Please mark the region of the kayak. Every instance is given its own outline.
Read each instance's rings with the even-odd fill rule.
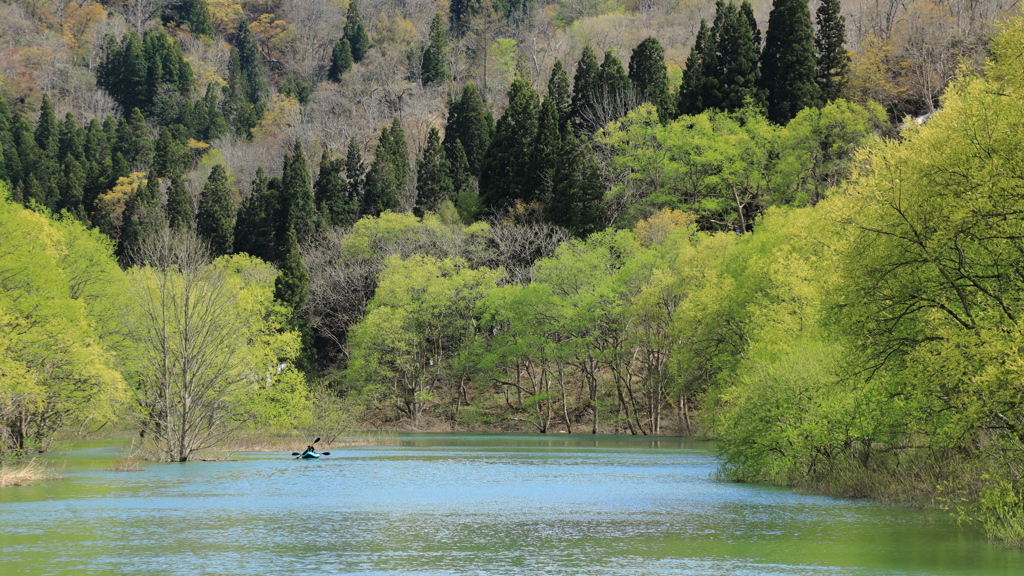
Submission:
[[[299,457],[301,459],[317,459],[322,455],[314,451],[308,451],[303,452]]]

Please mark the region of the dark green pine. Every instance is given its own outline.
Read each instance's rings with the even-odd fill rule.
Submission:
[[[599,127],[603,127],[607,123],[623,116],[630,108],[630,81],[620,61],[610,49],[605,53],[600,70],[600,93],[598,111]]]
[[[740,12],[747,22],[753,39],[755,53],[759,61],[762,48],[762,36],[757,23],[752,7],[749,0],[743,0],[740,6]]]
[[[630,59],[628,76],[635,95],[642,102],[650,102],[656,107],[662,120],[666,121],[674,115],[675,107],[669,95],[667,70],[664,58],[664,50],[656,38],[648,37],[639,44],[633,51]]]
[[[22,172],[13,133],[13,119],[5,98],[0,98],[0,151],[3,155],[3,160],[0,164],[0,179],[5,180],[13,185],[20,180]]]
[[[816,13],[817,31],[815,37],[815,47],[817,62],[816,83],[820,91],[821,102],[828,102],[841,98],[846,86],[850,63],[850,57],[844,46],[845,40],[845,20],[841,13],[839,0],[823,0]]]
[[[417,161],[417,181],[416,190],[417,194],[414,209],[414,214],[420,216],[429,211],[436,211],[444,201],[455,201],[455,192],[450,175],[450,168],[443,149],[439,132],[436,127],[431,126],[426,143]]]
[[[471,0],[451,0],[449,3],[449,27],[451,34],[454,38],[462,38],[469,29],[470,21],[472,15],[471,4]]]
[[[150,129],[144,117],[139,109],[135,107],[127,119],[122,119],[118,126],[115,150],[122,155],[129,168],[137,170],[149,165],[152,160],[153,150],[153,143],[149,137]]]
[[[235,211],[233,197],[233,191],[229,185],[225,167],[220,164],[215,164],[201,192],[199,206],[196,216],[197,233],[208,243],[213,254],[218,256],[230,253],[233,247],[233,238],[235,219]]]
[[[343,38],[347,39],[349,43],[353,60],[357,63],[362,61],[370,46],[370,41],[363,24],[361,18],[356,0],[350,0],[343,32]]]
[[[429,42],[423,54],[421,79],[424,85],[442,82],[447,79],[448,75],[446,60],[446,56],[448,48],[448,32],[446,23],[441,13],[436,13],[432,21],[429,33]]]
[[[559,126],[559,116],[554,101],[549,97],[544,100],[541,106],[538,117],[538,125],[531,152],[531,160],[533,181],[531,186],[533,190],[532,195],[544,202],[548,201],[551,192],[557,158],[561,148],[563,136],[563,131],[572,130],[571,125]]]
[[[607,209],[604,203],[605,186],[591,148],[586,142],[569,133],[565,138],[557,162],[550,200],[545,205],[543,215],[548,222],[567,229],[575,236],[581,238],[604,228],[607,222]]]
[[[571,91],[568,76],[560,60],[555,62],[548,80],[546,99],[551,99],[555,107],[556,112],[558,116],[558,125],[560,129],[571,119],[572,108]]]
[[[188,170],[190,161],[187,150],[180,140],[175,137],[172,129],[164,127],[161,131],[154,147],[154,154],[150,172],[159,178],[168,177],[172,172]]]
[[[361,151],[354,137],[349,142],[344,165],[345,177],[347,183],[346,194],[346,200],[350,206],[349,213],[349,220],[340,223],[347,226],[354,224],[359,215],[359,208],[362,201],[365,176],[366,171],[362,159]]]
[[[110,95],[125,114],[135,108],[146,109],[149,104],[148,97],[150,92],[147,88],[148,66],[145,60],[142,41],[136,32],[132,31],[124,35],[119,43],[113,35],[108,34],[105,38],[103,53],[105,57],[96,67],[97,85]]]
[[[318,221],[322,227],[333,227],[346,224],[350,221],[353,208],[348,199],[348,186],[343,174],[344,168],[344,161],[340,158],[335,158],[325,149],[320,160],[318,176],[313,188],[315,202]]]
[[[485,106],[474,84],[466,84],[460,98],[450,103],[443,144],[450,162],[454,162],[453,147],[455,140],[460,142],[466,155],[471,173],[475,176],[479,176],[484,153],[486,152],[493,134],[493,118]]]
[[[806,0],[775,0],[770,14],[764,49],[761,56],[761,87],[765,96],[768,118],[778,124],[785,124],[804,108],[815,104],[818,98],[818,88],[815,80],[817,71],[814,44],[814,33]]]
[[[164,213],[159,204],[160,188],[159,178],[149,177],[145,184],[140,186],[129,199],[124,212],[119,238],[118,254],[124,263],[130,263],[133,255],[144,240],[164,224]]]
[[[53,106],[47,94],[43,96],[39,117],[34,136],[36,144],[46,158],[50,159],[56,159],[58,155],[58,127]]]
[[[62,161],[69,158],[73,158],[80,163],[86,162],[86,157],[84,151],[84,144],[86,136],[85,130],[78,125],[72,113],[68,112],[65,117],[64,121],[58,126],[58,148],[57,157]]]
[[[315,205],[307,161],[303,153],[301,142],[295,141],[291,156],[286,156],[281,178],[280,203],[285,216],[287,229],[294,230],[299,240],[303,242],[311,236],[315,228]],[[279,245],[283,245],[285,239],[283,235],[278,237]]]
[[[166,214],[169,226],[173,229],[193,229],[195,216],[190,195],[186,187],[183,173],[175,172],[170,175],[170,182],[167,194]]]
[[[718,79],[714,74],[717,64],[714,41],[711,30],[707,25],[706,21],[702,19],[695,42],[687,58],[683,72],[681,84],[677,94],[677,111],[679,115],[694,115],[699,114],[720,100],[718,93]]]
[[[508,94],[508,106],[496,125],[494,136],[483,159],[479,182],[481,199],[489,210],[497,211],[519,200],[529,202],[534,199],[532,186],[534,179],[531,164],[531,150],[536,133],[539,108],[539,96],[526,79],[518,75],[513,81]]]
[[[349,42],[346,38],[341,38],[335,44],[332,51],[331,63],[328,72],[328,79],[334,82],[340,82],[343,74],[351,68],[354,62],[351,49]]]
[[[600,68],[595,54],[591,46],[587,45],[583,49],[580,59],[577,64],[573,82],[573,90],[571,100],[571,114],[574,125],[584,134],[591,134],[599,127],[595,119],[595,109],[600,89]]]
[[[275,280],[275,298],[279,301],[285,303],[296,314],[302,309],[308,297],[309,279],[307,271],[302,262],[295,231],[289,230],[286,235],[282,256],[279,266],[279,273]]]
[[[244,199],[237,215],[234,238],[235,252],[249,254],[270,262],[277,261],[278,255],[275,238],[279,212],[277,191],[279,180],[273,187],[260,165],[251,184],[250,194]]]
[[[753,35],[747,18],[732,2],[725,6],[719,1],[718,7],[721,17],[716,16],[718,68],[719,90],[720,101],[712,106],[723,111],[732,112],[738,110],[748,104],[757,104],[756,93],[759,75]]]
[[[467,157],[461,143],[456,140],[452,147],[451,151],[446,151],[446,156],[450,170],[450,178],[456,199],[462,194],[471,192],[475,193],[473,185],[473,176],[470,169]]]
[[[390,128],[384,128],[375,150],[375,157],[365,178],[365,192],[360,213],[376,216],[385,211],[396,211],[406,191],[410,174],[407,143],[399,120],[396,116]]]
[[[83,200],[86,181],[86,173],[81,163],[74,156],[67,156],[62,164],[59,184],[60,198],[57,206],[57,210],[66,210],[84,222],[85,212],[83,205]]]

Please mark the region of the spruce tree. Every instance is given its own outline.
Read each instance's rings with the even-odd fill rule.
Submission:
[[[598,106],[598,128],[602,127],[609,122],[623,116],[629,110],[630,96],[630,81],[620,61],[610,49],[605,53],[600,70],[600,76]]]
[[[332,227],[350,224],[355,207],[350,203],[348,186],[343,173],[345,167],[343,159],[334,157],[325,149],[321,158],[318,176],[313,188],[318,220],[323,227]]]
[[[225,167],[220,164],[215,164],[201,192],[199,206],[196,216],[197,233],[209,244],[212,253],[216,256],[230,253],[233,247],[233,238],[235,219],[235,211],[233,197],[233,192],[229,185]]]
[[[315,206],[309,173],[308,164],[303,153],[301,142],[297,141],[293,144],[292,155],[285,155],[285,162],[281,178],[281,186],[279,198],[283,218],[281,234],[278,238],[281,246],[285,240],[283,234],[289,229],[294,230],[299,240],[303,242],[311,236],[315,227]]]
[[[152,160],[153,152],[153,142],[149,137],[150,129],[144,117],[139,109],[135,108],[128,117],[119,121],[116,136],[115,151],[120,154],[129,168],[139,169],[148,166]]]
[[[173,229],[193,229],[195,216],[193,211],[191,197],[186,187],[183,174],[179,172],[172,172],[169,177],[170,183],[167,194],[166,215],[169,226]]]
[[[137,250],[145,238],[149,237],[155,230],[164,225],[165,217],[159,203],[160,188],[159,179],[150,175],[145,184],[141,184],[137,190],[129,199],[124,212],[121,229],[119,236],[118,253],[123,262],[129,262],[131,257]]]
[[[827,103],[842,97],[846,85],[850,62],[850,58],[844,46],[845,40],[845,20],[841,13],[839,0],[823,0],[816,13],[817,30],[814,41],[817,60],[816,83],[820,91],[820,100]]]
[[[446,150],[446,156],[450,170],[450,178],[457,203],[460,195],[472,192],[475,196],[475,191],[473,185],[473,176],[471,172],[467,157],[461,143],[456,139],[450,151]]]
[[[533,180],[530,186],[532,190],[531,195],[546,202],[549,198],[552,187],[556,162],[561,149],[564,130],[573,130],[567,123],[564,127],[559,126],[559,115],[554,101],[550,96],[543,101],[539,112],[537,129],[531,151],[531,173]]]
[[[246,253],[269,262],[277,262],[278,256],[277,243],[275,237],[278,233],[277,226],[280,220],[279,213],[277,190],[279,183],[272,186],[260,165],[251,184],[250,194],[244,199],[237,215],[234,237],[234,248],[236,253]]]
[[[714,73],[717,68],[717,59],[715,51],[715,44],[711,29],[707,25],[706,21],[702,19],[695,42],[686,61],[681,84],[677,94],[677,114],[682,115],[694,115],[699,114],[720,100],[718,93],[718,80]]]
[[[581,238],[604,228],[607,218],[607,209],[604,203],[605,186],[592,151],[586,141],[578,138],[570,132],[566,134],[557,161],[550,200],[545,205],[543,213],[546,220],[553,224],[567,229],[574,235]]]
[[[441,82],[448,78],[446,59],[448,45],[448,30],[444,19],[440,13],[436,13],[432,21],[429,34],[429,42],[423,54],[421,79],[424,85]]]
[[[181,0],[175,3],[168,3],[164,10],[163,19],[164,23],[175,22],[180,26],[187,26],[191,33],[211,37],[215,34],[206,0]]]
[[[752,7],[749,0],[743,0],[740,6],[740,12],[747,22],[753,39],[755,54],[759,62],[762,47],[762,36],[757,23]]]
[[[490,210],[496,211],[518,200],[528,202],[534,199],[532,184],[534,180],[531,165],[531,148],[536,134],[539,105],[538,95],[526,79],[518,75],[513,81],[508,94],[509,104],[501,118],[497,122],[494,136],[483,159],[479,182],[481,199]]]
[[[146,98],[149,93],[147,85],[148,67],[144,57],[142,39],[133,31],[124,35],[119,43],[113,35],[109,34],[104,39],[103,59],[96,67],[97,85],[108,93],[118,105],[123,113],[128,113],[134,108],[146,109],[148,104]]]
[[[359,208],[362,201],[364,185],[365,170],[360,149],[354,137],[350,139],[346,155],[344,167],[347,184],[347,202],[351,205],[349,221],[343,222],[342,225],[350,225],[354,224],[359,215]]]
[[[279,273],[275,281],[275,298],[279,301],[285,303],[292,311],[294,316],[300,312],[305,303],[308,296],[309,277],[300,255],[295,230],[287,230],[282,256],[279,266]]]
[[[3,161],[0,165],[0,180],[5,180],[11,184],[15,184],[20,181],[21,169],[16,146],[13,136],[13,119],[5,98],[0,97],[0,151],[3,155]]]
[[[590,45],[586,45],[577,64],[573,84],[573,90],[571,100],[571,112],[573,123],[583,134],[592,134],[598,127],[595,118],[596,105],[599,95],[601,74],[599,65],[595,54]]]
[[[60,197],[57,207],[58,210],[66,210],[84,222],[86,218],[84,209],[82,205],[86,181],[86,173],[80,162],[72,156],[68,156],[62,164],[59,183]]]
[[[420,216],[429,211],[436,211],[446,199],[454,203],[455,194],[450,175],[450,166],[445,156],[439,132],[436,127],[431,126],[428,134],[426,143],[417,161],[417,181],[416,190],[417,194],[414,209],[414,214]]]
[[[761,85],[766,101],[768,118],[778,124],[785,124],[804,108],[814,104],[818,97],[818,88],[815,82],[816,66],[813,29],[806,0],[774,0],[765,39],[765,45],[761,57]]]
[[[560,131],[571,118],[572,108],[571,91],[568,76],[560,60],[557,60],[553,66],[547,85],[547,92],[546,99],[551,99],[556,111],[558,118],[558,124]]]
[[[58,147],[57,156],[62,162],[69,158],[73,158],[82,164],[86,159],[83,146],[85,141],[86,134],[84,129],[78,126],[72,113],[68,112],[65,117],[64,121],[58,126],[57,147]]]
[[[479,177],[483,156],[489,145],[493,132],[493,119],[480,97],[474,84],[466,84],[460,98],[450,103],[447,123],[443,142],[449,161],[454,163],[454,141],[459,141],[467,158],[471,174]]]
[[[346,22],[344,26],[343,38],[347,40],[349,44],[353,60],[356,63],[361,62],[370,46],[370,42],[361,19],[356,0],[350,0],[346,17]]]
[[[410,168],[408,158],[408,148],[400,121],[395,117],[390,128],[384,128],[375,150],[375,157],[365,178],[365,190],[361,213],[376,216],[385,211],[397,210],[407,190],[410,174]]]
[[[349,41],[345,38],[341,38],[335,44],[332,51],[331,64],[328,71],[328,79],[334,82],[340,82],[342,75],[351,68],[354,62]]]
[[[167,177],[173,172],[185,171],[189,168],[190,160],[187,150],[180,140],[173,135],[173,130],[165,127],[161,129],[159,136],[154,147],[153,161],[150,169],[151,173],[160,178]]]
[[[714,35],[717,41],[717,55],[718,101],[710,106],[723,111],[732,112],[738,110],[747,103],[756,104],[756,94],[759,74],[753,36],[748,18],[731,2],[727,5],[719,1],[717,7],[719,14],[716,19]]]
[[[674,115],[675,107],[669,96],[667,70],[664,58],[664,50],[656,38],[648,37],[637,46],[633,51],[630,59],[628,76],[634,93],[641,102],[650,102],[656,107],[662,120],[666,121]]]

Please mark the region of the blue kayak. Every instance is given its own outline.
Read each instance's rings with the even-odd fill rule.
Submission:
[[[321,455],[315,451],[306,450],[299,457],[299,459],[318,459]]]

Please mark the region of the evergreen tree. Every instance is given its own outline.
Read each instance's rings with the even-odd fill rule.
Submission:
[[[66,210],[85,223],[87,217],[83,207],[83,199],[86,181],[86,173],[80,162],[72,156],[68,156],[62,164],[59,184],[60,198],[57,206],[57,210]]]
[[[277,185],[272,186],[260,165],[251,184],[250,194],[244,199],[237,215],[234,236],[234,248],[236,253],[246,253],[269,262],[277,262],[278,254],[275,239],[279,212],[277,192]]]
[[[34,136],[35,142],[45,157],[56,160],[58,153],[58,128],[53,106],[47,94],[44,93],[40,110],[40,113]]]
[[[234,239],[235,211],[233,199],[233,190],[229,187],[227,174],[224,166],[220,164],[215,164],[201,192],[199,206],[196,216],[196,226],[199,236],[208,242],[212,253],[216,256],[227,254],[232,251]]]
[[[479,176],[483,157],[491,140],[493,131],[493,119],[489,111],[487,111],[474,84],[467,84],[464,88],[460,99],[450,103],[445,135],[443,143],[450,162],[454,161],[453,154],[455,141],[459,140],[467,157],[471,174]]]
[[[159,204],[160,190],[160,183],[158,178],[150,176],[145,184],[141,184],[135,193],[129,199],[124,212],[119,236],[118,253],[123,262],[128,263],[144,239],[165,224],[165,216]]]
[[[718,80],[714,73],[717,68],[717,59],[715,51],[715,45],[711,30],[707,25],[706,21],[702,19],[695,42],[686,61],[681,83],[677,96],[677,111],[679,115],[696,115],[711,107],[720,100],[718,93]]]
[[[170,176],[170,183],[167,194],[166,215],[169,226],[173,229],[193,229],[195,216],[192,205],[191,197],[186,187],[183,174],[179,172],[172,172]]]
[[[581,238],[604,228],[607,220],[607,209],[603,201],[605,188],[598,165],[588,144],[570,132],[565,137],[555,170],[551,196],[545,206],[543,214],[548,222],[567,229],[574,235]]]
[[[572,98],[568,76],[560,60],[557,60],[553,66],[547,85],[547,92],[546,99],[552,100],[558,119],[558,124],[560,130],[571,120],[572,107]]]
[[[648,37],[634,49],[630,59],[628,77],[634,92],[640,102],[650,102],[656,107],[663,122],[674,116],[675,108],[669,96],[667,70],[664,58],[664,50],[656,38]]]
[[[749,0],[743,0],[740,6],[740,12],[747,22],[752,35],[756,57],[759,62],[762,48],[762,36],[757,23],[752,7]]]
[[[816,83],[820,91],[820,100],[827,103],[842,97],[846,84],[850,61],[850,57],[845,48],[845,20],[841,13],[839,0],[823,0],[816,13],[817,30],[814,41],[817,60]]]
[[[384,128],[375,150],[375,157],[365,178],[365,191],[361,213],[375,216],[387,210],[397,210],[407,190],[410,174],[407,145],[400,121],[395,117],[390,128]]]
[[[148,105],[147,98],[149,91],[147,86],[148,66],[144,58],[142,41],[138,34],[133,31],[124,35],[119,43],[113,35],[109,34],[105,37],[103,51],[104,57],[96,68],[97,85],[108,93],[118,105],[125,114],[135,108],[145,109]]]
[[[128,168],[140,169],[148,166],[152,160],[153,152],[153,143],[149,137],[150,129],[140,110],[135,107],[127,119],[123,119],[118,123],[115,151],[121,155]]]
[[[347,38],[341,38],[335,44],[332,51],[331,64],[328,71],[328,79],[334,82],[340,82],[342,75],[350,69],[354,62],[352,54],[351,47]]]
[[[531,186],[533,196],[546,202],[550,196],[558,154],[560,153],[563,139],[563,130],[573,130],[568,123],[563,127],[558,126],[559,118],[556,105],[550,96],[543,101],[539,112],[537,129],[531,151],[531,160],[533,180]]]
[[[431,126],[426,143],[417,161],[417,182],[416,189],[417,193],[414,212],[418,217],[429,211],[436,211],[445,200],[455,202],[455,194],[450,175],[450,166],[445,156],[439,132],[436,127]]]
[[[279,273],[275,281],[275,298],[289,307],[294,315],[298,315],[305,303],[308,296],[309,277],[305,267],[302,262],[295,231],[288,230],[283,248],[283,252],[279,267]]]
[[[356,0],[350,0],[346,17],[346,21],[343,33],[343,38],[347,40],[349,44],[353,61],[357,63],[362,61],[370,46],[370,42],[361,19]]]
[[[78,126],[72,113],[68,112],[65,117],[64,121],[58,126],[57,147],[57,158],[62,162],[71,157],[81,163],[85,162],[86,158],[83,147],[86,134],[84,129]]]
[[[349,199],[349,188],[343,174],[345,167],[343,159],[333,157],[326,149],[322,155],[318,176],[313,189],[318,217],[321,226],[331,227],[351,224],[356,207]]]
[[[720,100],[709,106],[724,111],[731,112],[741,109],[747,102],[755,103],[759,74],[753,36],[748,18],[731,2],[727,5],[719,0],[717,10],[714,35],[717,41],[717,61],[718,95]]]
[[[350,141],[346,154],[344,167],[347,184],[347,202],[352,206],[350,220],[340,224],[347,225],[353,225],[359,214],[359,207],[362,201],[364,184],[365,170],[360,149],[354,137]]]
[[[450,151],[446,150],[446,157],[448,161],[453,191],[457,200],[460,195],[472,192],[475,194],[473,187],[473,178],[467,157],[461,143],[457,139],[452,146]]]
[[[429,34],[429,41],[423,55],[421,79],[425,86],[432,83],[443,82],[448,76],[446,58],[448,46],[448,30],[444,19],[440,13],[436,13],[432,21]]]
[[[485,205],[492,210],[497,210],[517,200],[533,201],[533,172],[530,163],[532,146],[536,135],[539,106],[538,95],[526,79],[516,76],[509,90],[509,104],[496,126],[495,134],[482,161],[480,177],[480,196]]]
[[[286,155],[284,167],[282,172],[279,199],[282,214],[282,218],[278,246],[283,245],[285,239],[283,234],[289,229],[294,230],[299,240],[304,241],[310,237],[315,227],[315,204],[310,179],[308,165],[303,152],[301,142],[296,141],[291,155]]]
[[[5,180],[12,184],[18,183],[22,172],[13,133],[13,118],[5,98],[0,97],[0,151],[3,155],[3,160],[0,164],[0,180]]]
[[[154,175],[160,178],[167,177],[174,172],[185,171],[189,168],[190,160],[187,150],[180,140],[176,138],[172,129],[166,127],[161,129],[159,136],[154,147],[153,160],[150,171]]]
[[[228,84],[226,88],[225,106],[230,122],[239,134],[251,139],[251,130],[261,121],[265,108],[265,100],[267,92],[267,86],[262,73],[262,63],[256,42],[249,30],[243,23],[239,28],[235,46],[230,52],[228,71]]]
[[[596,116],[598,120],[596,128],[602,127],[609,122],[625,115],[629,110],[630,81],[620,61],[610,49],[605,54],[600,70],[599,96],[597,105],[599,110]]]
[[[599,97],[601,73],[596,56],[590,45],[586,45],[577,64],[573,84],[573,90],[571,100],[571,113],[574,125],[584,134],[591,134],[599,127],[595,119],[596,104]]]
[[[180,26],[187,26],[191,33],[211,37],[215,34],[206,0],[181,0],[176,3],[170,3],[165,6],[163,17],[164,23],[175,22]]]
[[[766,98],[768,119],[778,124],[785,124],[803,108],[814,104],[818,97],[818,89],[815,82],[816,66],[814,47],[814,34],[806,0],[774,0],[765,39],[765,45],[761,57],[761,87]]]
[[[450,0],[449,5],[449,27],[452,37],[459,39],[463,37],[469,29],[470,20],[472,16],[471,5],[471,0]]]

